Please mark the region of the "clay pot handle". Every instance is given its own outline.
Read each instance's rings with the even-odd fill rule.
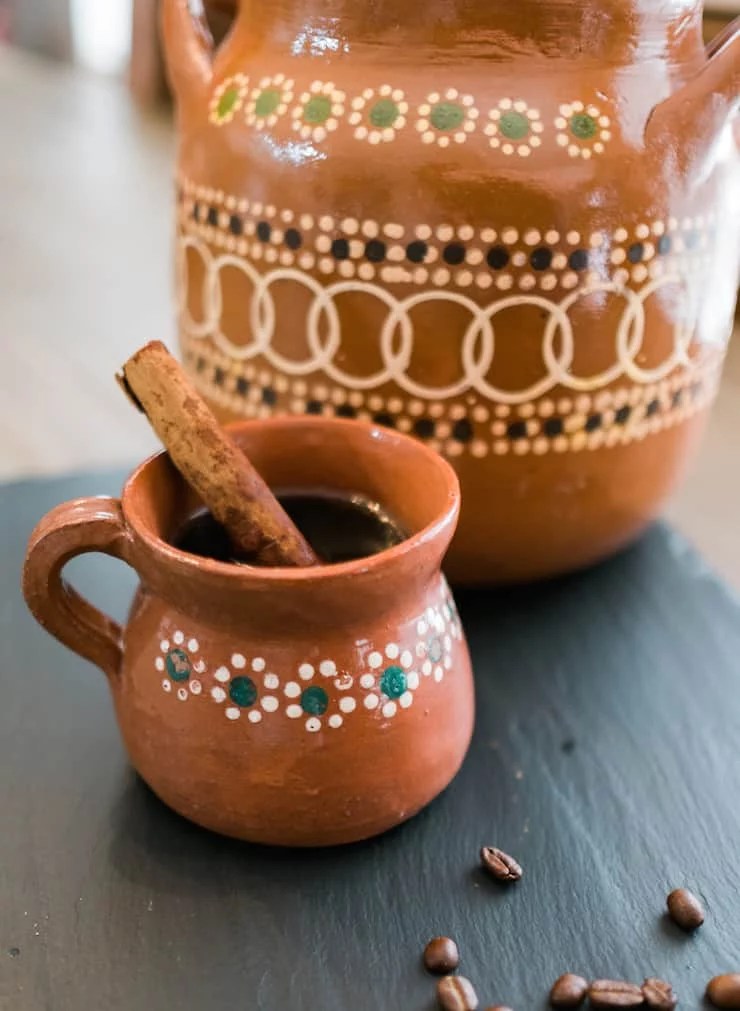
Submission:
[[[168,75],[173,90],[180,101],[186,100],[192,93],[198,94],[209,88],[213,77],[214,42],[208,25],[202,0],[162,0],[161,17],[161,28]]]
[[[67,502],[50,511],[39,523],[30,538],[23,573],[23,592],[27,605],[38,622],[62,643],[99,667],[111,678],[117,674],[121,666],[123,630],[119,624],[93,606],[76,592],[62,577],[62,570],[68,561],[81,554],[97,551],[127,561],[128,536],[118,500],[106,497],[92,497]]]

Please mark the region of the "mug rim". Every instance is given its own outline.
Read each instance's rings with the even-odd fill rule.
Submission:
[[[369,438],[382,440],[389,445],[401,445],[423,457],[440,473],[446,486],[447,504],[431,522],[397,544],[371,555],[343,562],[308,567],[239,565],[193,554],[176,547],[156,534],[143,522],[133,501],[136,486],[145,470],[168,455],[165,449],[155,452],[141,462],[130,474],[124,483],[121,500],[125,520],[140,541],[156,557],[162,558],[194,576],[210,575],[237,584],[263,583],[267,586],[294,585],[367,574],[391,565],[432,542],[451,526],[454,532],[461,506],[460,486],[457,474],[447,460],[424,443],[405,434],[370,422],[334,417],[278,415],[267,418],[244,419],[224,425],[224,431],[266,430],[284,427],[364,431]]]

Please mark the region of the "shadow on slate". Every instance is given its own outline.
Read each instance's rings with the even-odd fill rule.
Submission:
[[[0,811],[0,1007],[20,1011],[71,1011],[104,1005],[109,1011],[192,1011],[246,1008],[268,1011],[411,1011],[434,1007],[434,981],[420,966],[422,946],[435,933],[451,934],[461,946],[462,966],[485,1004],[505,1003],[520,1011],[545,1007],[548,987],[562,971],[635,979],[656,973],[673,981],[683,1008],[700,1008],[704,985],[712,974],[740,968],[740,606],[677,535],[659,526],[630,551],[588,572],[536,587],[458,593],[477,675],[478,717],[473,746],[459,777],[440,799],[411,822],[378,840],[334,850],[289,852],[240,844],[201,831],[164,808],[128,767],[119,742],[104,678],[45,636],[26,613],[17,586],[23,547],[34,521],[53,503],[95,489],[118,491],[120,476],[86,476],[0,488],[2,555],[0,629]],[[107,560],[85,559],[74,571],[80,589],[120,614],[131,593],[131,577]],[[677,930],[664,917],[665,894],[679,884],[693,888],[707,903],[707,923],[692,937]],[[516,855],[526,870],[521,883],[502,887],[477,869],[480,845],[496,844]]]

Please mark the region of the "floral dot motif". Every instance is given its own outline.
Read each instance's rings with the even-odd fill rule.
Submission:
[[[274,126],[278,119],[286,113],[294,96],[294,81],[287,79],[283,73],[270,77],[263,77],[256,88],[251,93],[250,99],[245,112],[245,119],[247,124],[260,130]]]
[[[495,149],[500,149],[506,156],[515,155],[527,158],[534,149],[541,145],[540,135],[544,129],[539,111],[530,107],[522,100],[514,100],[504,97],[489,114],[489,122],[486,126],[484,132],[490,139],[490,146]]]
[[[475,107],[473,95],[460,95],[457,89],[451,88],[443,93],[434,92],[428,95],[426,101],[419,106],[416,127],[424,143],[437,145],[444,148],[453,143],[464,143],[468,135],[474,131],[479,112]]]
[[[319,142],[325,139],[328,133],[335,131],[345,110],[345,93],[335,87],[333,82],[314,81],[310,86],[310,90],[301,94],[298,105],[294,108],[292,114],[294,127],[304,139]]]
[[[349,123],[355,127],[354,135],[357,140],[365,140],[374,145],[394,140],[398,131],[406,125],[406,116],[408,112],[408,106],[403,90],[393,88],[389,85],[382,85],[378,90],[369,88],[364,90],[361,95],[352,101],[352,112],[349,117]]]
[[[226,78],[214,91],[209,108],[209,119],[214,124],[220,126],[230,122],[242,107],[248,94],[248,77],[243,74],[237,74]]]
[[[163,691],[170,694],[176,686],[175,696],[181,701],[185,701],[191,696],[199,695],[202,691],[202,685],[195,675],[199,675],[206,671],[206,664],[201,660],[187,654],[197,654],[199,647],[198,639],[192,637],[187,640],[182,630],[175,630],[172,635],[172,644],[168,638],[160,641],[160,656],[155,657],[154,666],[157,673],[166,675],[160,680]]]
[[[557,131],[556,140],[558,145],[565,148],[571,157],[576,158],[590,159],[593,155],[603,153],[606,143],[611,139],[610,120],[596,105],[586,105],[580,101],[560,105],[559,116],[554,120]]]
[[[246,676],[237,676],[231,680],[228,691],[230,700],[241,708],[248,708],[253,705],[257,698],[257,689],[252,679]]]

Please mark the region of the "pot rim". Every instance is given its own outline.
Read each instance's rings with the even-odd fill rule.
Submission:
[[[323,430],[364,432],[368,438],[382,441],[392,453],[397,446],[415,454],[440,475],[446,487],[446,503],[433,520],[398,544],[372,555],[344,562],[307,567],[279,567],[236,565],[182,551],[154,533],[140,515],[135,496],[145,471],[167,456],[166,450],[160,450],[142,461],[126,479],[121,498],[126,523],[153,559],[176,569],[184,576],[219,579],[234,589],[241,588],[293,586],[298,587],[361,575],[375,574],[399,562],[447,534],[450,541],[460,513],[460,489],[457,473],[442,456],[422,442],[402,433],[367,422],[344,418],[279,415],[268,418],[239,420],[224,426],[227,432],[266,431],[289,428],[319,431]]]

